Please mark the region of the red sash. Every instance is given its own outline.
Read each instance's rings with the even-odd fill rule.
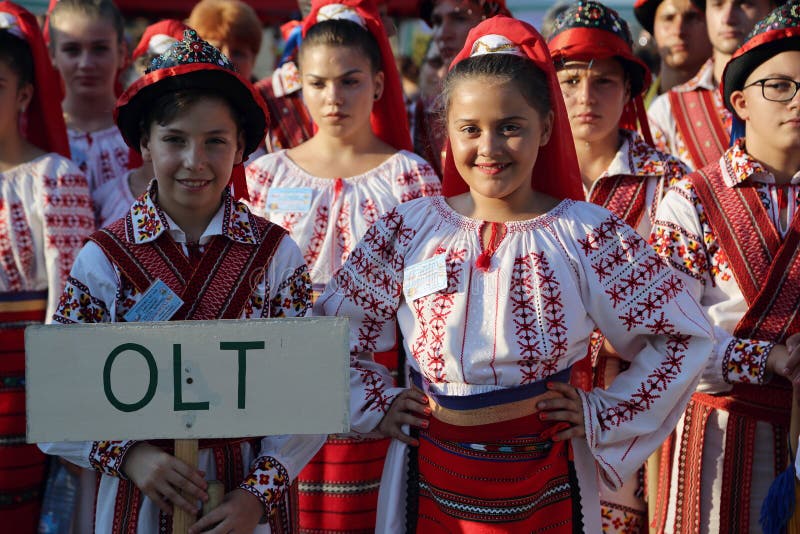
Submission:
[[[709,164],[717,161],[727,148],[730,142],[730,135],[720,117],[712,97],[711,91],[702,89],[688,92],[669,91],[668,93],[673,115],[676,121],[677,129],[683,138],[696,170]]]
[[[753,184],[745,183],[730,187],[724,183],[720,165],[713,165],[689,175],[709,223],[727,257],[735,278],[749,307],[734,330],[734,336],[782,343],[787,336],[798,331],[797,311],[800,304],[800,261],[796,261],[800,236],[800,217],[795,216],[787,236],[782,240],[763,205]],[[703,443],[709,414],[716,409],[729,413],[723,459],[719,516],[721,532],[748,532],[750,523],[750,494],[756,425],[759,421],[772,425],[774,436],[775,475],[784,470],[787,456],[786,446],[791,404],[791,388],[786,380],[776,378],[766,385],[735,384],[731,392],[725,395],[694,394],[687,409],[680,446],[679,480],[685,481],[679,489],[679,500],[676,504],[676,532],[695,532],[700,518],[700,483],[703,468],[702,457]]]
[[[160,279],[183,300],[184,304],[173,316],[171,320],[238,319],[247,303],[256,282],[269,264],[286,231],[279,226],[260,218],[254,218],[254,231],[261,236],[261,243],[257,245],[239,243],[222,236],[213,236],[197,265],[192,265],[179,245],[165,232],[154,241],[139,245],[133,244],[127,239],[125,229],[126,219],[122,219],[92,235],[90,239],[99,245],[138,292],[145,292],[155,280]]]
[[[785,238],[781,239],[758,195],[756,188],[752,184],[744,183],[731,188],[725,184],[719,166],[692,173],[689,177],[700,200],[709,223],[727,257],[735,278],[749,306],[748,310],[736,326],[733,335],[781,343],[790,335],[800,331],[800,260],[800,217],[796,214]]]
[[[609,210],[622,219],[631,227],[637,228],[645,211],[646,199],[647,180],[642,177],[623,175],[601,178],[593,187],[588,200]]]

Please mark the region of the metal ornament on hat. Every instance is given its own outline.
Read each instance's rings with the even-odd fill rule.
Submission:
[[[10,13],[4,12],[0,12],[0,29],[5,30],[21,40],[26,41],[26,38],[21,28],[20,27],[16,17]]]
[[[316,21],[317,23],[329,20],[348,20],[355,23],[361,27],[367,29],[366,23],[362,17],[357,12],[354,8],[340,4],[329,4],[320,8],[318,12]]]
[[[197,31],[188,28],[184,33],[183,40],[174,42],[162,55],[155,57],[146,71],[146,75],[156,70],[190,64],[209,64],[224,68],[233,72],[237,72],[237,70],[228,58],[216,48],[198,36]]]
[[[763,19],[756,23],[753,29],[745,40],[745,43],[754,37],[767,32],[789,28],[795,28],[800,26],[800,2],[789,2],[775,9]]]
[[[482,55],[499,53],[508,54],[524,57],[526,57],[519,47],[504,36],[495,34],[491,34],[480,37],[474,44],[469,57],[473,57]]]

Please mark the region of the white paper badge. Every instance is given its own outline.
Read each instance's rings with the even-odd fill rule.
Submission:
[[[124,319],[128,322],[157,321],[165,321],[170,319],[184,303],[161,279],[155,281],[136,304],[124,315]]]
[[[266,205],[266,211],[274,213],[307,213],[310,209],[313,193],[312,188],[269,188]]]
[[[403,289],[407,300],[415,300],[446,288],[448,283],[447,276],[445,254],[437,254],[431,258],[405,268],[403,280]]]

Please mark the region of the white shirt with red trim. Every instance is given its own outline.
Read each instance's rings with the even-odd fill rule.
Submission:
[[[94,220],[90,195],[86,179],[73,162],[53,153],[48,153],[0,173],[0,266],[0,292],[20,292],[48,290],[47,317],[51,317],[54,312],[73,262],[85,240],[94,230]]]
[[[395,344],[396,324],[401,329],[409,366],[427,379],[437,394],[467,395],[514,387],[545,379],[585,358],[593,330],[599,327],[632,365],[607,389],[581,393],[587,438],[573,440],[586,531],[599,532],[600,512],[596,481],[598,475],[617,488],[669,434],[693,392],[711,345],[711,329],[702,312],[675,275],[638,235],[609,211],[589,203],[565,200],[548,213],[531,220],[504,223],[505,233],[485,272],[474,265],[482,251],[479,222],[456,213],[441,196],[411,201],[390,210],[369,230],[315,305],[315,311],[350,317],[351,381],[351,427],[360,433],[374,430],[401,389],[395,388],[385,368],[373,362],[372,353],[390,349]],[[381,487],[378,531],[393,532],[402,529],[405,510],[396,504],[404,483],[405,447],[395,440],[390,447]],[[404,269],[443,254],[446,265],[446,288],[410,301],[404,296]]]
[[[340,269],[352,250],[368,229],[381,215],[398,204],[421,197],[441,194],[441,184],[432,167],[421,157],[408,151],[399,151],[375,168],[363,174],[346,178],[328,179],[313,176],[294,163],[284,150],[258,159],[246,168],[252,211],[286,228],[300,247],[310,272],[315,291],[321,291],[333,275]],[[308,190],[311,199],[302,211],[285,212],[276,200],[271,206],[268,200],[278,198],[274,195],[290,190]]]

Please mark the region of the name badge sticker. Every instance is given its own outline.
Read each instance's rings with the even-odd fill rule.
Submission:
[[[412,301],[442,290],[446,288],[448,284],[445,256],[444,254],[437,254],[431,258],[415,264],[405,269],[403,279],[403,287],[404,293],[407,299]]]
[[[165,321],[170,319],[181,307],[184,303],[180,297],[169,288],[163,281],[159,279],[152,284],[137,303],[124,315],[124,319],[129,322],[154,321]]]
[[[274,213],[306,213],[310,211],[313,192],[313,188],[269,188],[266,205],[267,211]]]

